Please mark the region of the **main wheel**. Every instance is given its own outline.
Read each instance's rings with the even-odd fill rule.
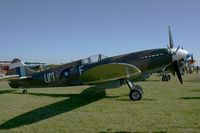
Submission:
[[[167,76],[169,81],[171,78],[171,76],[168,74]]]
[[[167,77],[166,75],[162,77],[162,81],[165,82],[169,81],[168,75]]]
[[[136,101],[141,100],[142,96],[142,92],[138,89],[134,89],[136,90],[131,90],[129,94],[129,98],[134,101]]]

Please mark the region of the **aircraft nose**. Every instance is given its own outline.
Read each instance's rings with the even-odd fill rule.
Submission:
[[[180,49],[174,54],[173,55],[173,61],[177,60],[178,61],[187,59],[190,55],[188,51],[181,49]]]

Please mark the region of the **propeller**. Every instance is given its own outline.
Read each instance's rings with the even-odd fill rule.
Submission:
[[[175,77],[175,73],[176,74],[181,84],[183,84],[182,78],[180,70],[179,64],[177,60],[173,61],[171,65],[172,67],[172,72]],[[171,49],[175,48],[174,47],[174,46],[171,30],[170,25],[168,25],[169,39],[169,46],[171,52],[172,50]],[[180,45],[179,45],[174,54],[173,52],[172,55],[175,54],[175,56],[180,48]]]

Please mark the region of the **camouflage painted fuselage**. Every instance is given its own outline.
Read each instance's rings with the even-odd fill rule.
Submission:
[[[46,70],[46,71],[31,73],[31,78],[20,80],[10,81],[10,86],[15,88],[20,87],[32,88],[39,87],[54,87],[83,85],[84,83],[81,81],[80,76],[86,71],[98,66],[114,63],[120,63],[129,64],[138,68],[141,72],[137,77],[130,77],[129,79],[133,81],[137,80],[138,79],[144,75],[154,73],[159,71],[168,66],[172,63],[172,56],[168,49],[152,49],[154,50],[149,50],[137,52],[132,53],[128,54],[105,58],[100,60],[96,62],[84,63],[84,61],[80,60],[62,65],[58,66],[58,67]],[[96,75],[100,74],[97,70]],[[119,80],[124,80],[122,79],[116,79]]]

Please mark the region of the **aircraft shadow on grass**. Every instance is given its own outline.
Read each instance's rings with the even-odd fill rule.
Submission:
[[[9,129],[31,124],[35,123],[39,121],[47,119],[63,113],[65,113],[84,106],[97,101],[104,98],[115,98],[106,96],[106,92],[105,89],[101,89],[101,91],[98,90],[94,87],[90,87],[83,91],[79,94],[52,94],[34,93],[30,93],[30,95],[42,96],[59,97],[67,97],[67,99],[48,105],[43,107],[37,108],[33,110],[18,116],[11,119],[0,125],[0,129]]]
[[[108,131],[104,132],[105,131],[101,132],[98,133],[146,133],[144,132],[135,132],[123,131],[109,132],[111,131],[106,132]],[[152,132],[155,133],[168,133],[164,131],[165,132],[161,131],[159,132]]]
[[[98,132],[101,133],[134,133],[132,132],[122,131],[119,131],[115,132]],[[139,133],[139,132],[138,131],[138,133]]]
[[[141,100],[145,101],[156,101],[156,99],[152,99],[145,98]],[[128,99],[117,99],[117,101],[131,101]]]
[[[181,99],[190,100],[199,99],[200,101],[200,97],[181,97]]]
[[[191,92],[200,92],[200,90],[191,90]]]
[[[4,91],[0,91],[0,95],[1,94],[11,93],[17,90],[2,90]]]

